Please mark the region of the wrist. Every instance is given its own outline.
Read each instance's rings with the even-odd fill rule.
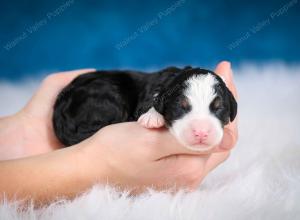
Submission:
[[[98,143],[97,150],[94,149],[92,141],[92,137],[76,145],[70,147],[74,149],[74,153],[76,156],[78,164],[78,170],[80,170],[80,175],[85,179],[92,184],[100,183],[101,184],[105,184],[108,182],[109,176],[109,172],[108,165],[106,162],[105,158],[102,156],[105,154],[98,149],[102,148],[101,143]]]
[[[23,155],[24,153],[24,149],[20,146],[22,146],[23,139],[24,129],[20,120],[17,114],[13,115],[0,118],[0,147],[1,145],[0,152],[0,160],[3,159],[10,159],[19,157]]]

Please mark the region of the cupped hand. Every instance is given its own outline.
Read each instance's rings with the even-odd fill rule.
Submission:
[[[197,188],[202,180],[209,172],[228,158],[230,149],[236,144],[237,138],[237,124],[236,120],[225,127],[223,139],[221,143],[214,151],[203,153],[195,152],[185,148],[171,135],[167,129],[148,129],[141,127],[138,123],[134,122],[122,123],[108,126],[100,130],[96,134],[79,145],[84,153],[88,170],[93,173],[94,177],[102,176],[98,181],[104,180],[120,187],[140,192],[149,187],[160,190],[172,187],[176,189],[180,188],[193,189]],[[236,97],[237,93],[234,85],[231,68],[229,62],[222,62],[216,67],[216,72],[224,78],[228,87]],[[106,167],[106,171],[103,178],[103,172],[98,170],[97,167]]]
[[[77,76],[84,73],[95,71],[95,69],[83,69],[81,70],[71,71],[52,74],[46,77],[43,81],[38,89],[34,95],[25,107],[15,115],[11,118],[20,126],[18,127],[23,129],[18,132],[22,136],[18,138],[20,141],[17,147],[22,147],[23,151],[19,157],[25,156],[29,156],[44,153],[50,152],[61,147],[62,145],[57,139],[55,135],[53,130],[52,121],[53,107],[57,96],[61,90]]]
[[[182,147],[170,133],[165,129],[150,130],[143,128],[136,122],[122,123],[108,126],[97,132],[94,136],[79,144],[77,146],[83,156],[78,163],[82,163],[94,181],[104,182],[106,181],[117,185],[123,188],[134,188],[137,192],[141,191],[147,187],[153,187],[157,189],[165,189],[171,186],[185,187],[191,189],[196,188],[205,176],[213,169],[224,161],[228,157],[230,149],[234,146],[237,140],[237,123],[235,119],[234,121],[225,127],[223,140],[214,152],[210,152],[200,155]],[[55,136],[52,126],[52,119],[53,107],[56,97],[63,87],[67,85],[70,81],[80,74],[92,71],[95,71],[91,69],[60,73],[51,75],[45,79],[39,89],[26,106],[14,117],[23,126],[22,141],[23,139],[22,147],[26,148],[22,156],[26,156],[49,152],[59,148],[61,145]],[[229,62],[221,62],[216,69],[216,73],[224,77],[229,88],[236,97],[236,90],[233,81],[231,68]]]

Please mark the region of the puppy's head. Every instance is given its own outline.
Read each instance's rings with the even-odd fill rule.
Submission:
[[[193,150],[204,151],[208,150],[219,144],[222,139],[224,126],[235,119],[237,112],[237,104],[232,94],[226,86],[224,82],[221,78],[211,71],[200,69],[190,69],[192,68],[184,70],[173,78],[171,82],[166,86],[156,95],[154,107],[157,111],[163,115],[167,126],[175,137],[185,146]]]

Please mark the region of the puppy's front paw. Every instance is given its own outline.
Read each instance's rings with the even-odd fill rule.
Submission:
[[[148,128],[159,128],[164,126],[165,125],[165,121],[162,115],[153,108],[155,107],[153,107],[149,109],[148,112],[145,113],[140,116],[138,120],[138,123],[142,125],[143,127]]]

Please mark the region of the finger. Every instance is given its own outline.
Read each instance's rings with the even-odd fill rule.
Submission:
[[[69,71],[61,72],[53,74],[52,73],[53,80],[56,84],[58,86],[63,86],[67,84],[73,80],[75,78],[80,75],[85,73],[92,72],[96,71],[96,69],[90,68],[86,68],[88,69],[84,69]],[[51,75],[50,76],[51,78]]]
[[[82,74],[90,72],[93,72],[97,69],[91,68],[86,68],[88,69],[83,69],[70,71],[62,72],[58,74],[63,74],[69,79],[73,79],[79,75]]]
[[[154,148],[154,152],[153,155],[156,161],[157,160],[158,160],[166,158],[173,155],[207,155],[213,152],[213,148],[209,150],[201,151],[197,151],[186,148],[186,147],[177,141],[177,140],[167,129],[163,128],[164,129],[159,129],[151,130],[152,134],[151,133],[151,138],[155,139],[157,143]]]
[[[166,164],[170,164],[170,166],[174,168],[174,164],[175,166],[176,171],[185,170],[185,171],[190,169],[193,168],[194,170],[198,170],[197,169],[205,166],[207,162],[210,157],[210,155],[200,155],[184,154],[181,154],[177,155],[171,155],[160,160],[159,162]]]
[[[218,147],[216,148],[214,152],[227,151],[233,148],[237,141],[238,135],[237,123],[238,117],[236,117],[234,121],[225,126],[224,131],[224,135],[222,140]],[[226,84],[229,89],[237,100],[238,97],[237,90],[234,83],[232,71],[230,62],[224,61],[217,65],[216,70],[215,70],[218,75],[224,78],[225,78]]]
[[[84,73],[95,71],[95,69],[82,69],[80,70],[70,71],[51,74],[45,78],[40,86],[37,91],[31,99],[29,103],[24,107],[26,108],[35,109],[34,111],[41,111],[40,109],[36,109],[37,107],[36,107],[30,108],[34,104],[38,104],[39,106],[38,108],[45,108],[44,112],[48,112],[45,110],[51,106],[51,108],[57,96],[64,86],[65,86],[77,76]]]
[[[225,151],[227,152],[215,153],[211,154],[207,161],[205,165],[204,173],[204,177],[205,176],[219,165],[225,161],[229,157],[230,153],[229,151]]]
[[[218,64],[215,70],[215,71],[220,77],[224,78],[227,86],[237,100],[237,97],[238,99],[237,92],[236,88],[234,84],[233,75],[230,62],[224,61]]]
[[[236,120],[231,123],[225,126],[224,128],[224,132],[223,137],[221,142],[218,146],[214,151],[215,152],[222,152],[230,150],[236,145],[238,137],[237,120]]]
[[[156,162],[156,165],[160,171],[162,166],[164,169],[162,170],[163,174],[169,176],[169,181],[171,178],[171,184],[176,183],[177,186],[186,187],[190,187],[200,182],[203,177],[209,155],[173,155]]]

